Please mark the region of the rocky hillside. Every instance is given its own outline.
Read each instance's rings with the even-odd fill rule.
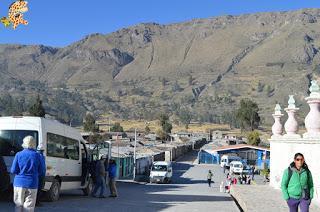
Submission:
[[[53,107],[52,101],[57,98],[70,106],[77,105],[82,111],[89,110],[100,114],[109,113],[125,118],[153,119],[156,113],[162,110],[171,113],[174,120],[181,110],[192,114],[193,120],[217,122],[224,121],[226,115],[236,107],[240,99],[250,97],[258,103],[266,123],[273,122],[270,115],[276,102],[286,103],[288,94],[294,94],[304,114],[308,108],[303,99],[307,94],[307,90],[310,79],[316,79],[320,71],[320,9],[308,9],[288,12],[263,13],[202,19],[167,25],[152,23],[141,24],[105,35],[93,34],[64,48],[55,48],[43,46],[30,46],[6,44],[0,45],[0,89],[4,92],[9,91],[19,98],[36,93],[42,94],[47,107],[55,113],[59,112],[58,106]]]

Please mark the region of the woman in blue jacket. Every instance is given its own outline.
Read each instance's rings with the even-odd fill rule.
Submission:
[[[41,160],[40,155],[36,151],[36,141],[32,136],[28,136],[23,139],[22,147],[25,149],[16,154],[11,169],[11,173],[15,175],[13,186],[14,186],[14,202],[16,206],[15,211],[18,212],[28,211],[33,212],[34,210],[37,196],[37,192],[39,181],[39,177],[45,177],[45,168]]]

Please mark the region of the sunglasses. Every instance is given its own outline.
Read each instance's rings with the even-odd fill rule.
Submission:
[[[299,161],[303,161],[305,159],[301,158],[297,158],[294,160]]]

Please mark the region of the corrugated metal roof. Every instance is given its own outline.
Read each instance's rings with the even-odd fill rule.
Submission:
[[[227,150],[241,149],[246,148],[254,149],[259,150],[266,151],[270,151],[270,149],[268,148],[261,147],[245,144],[240,144],[236,145],[231,145],[219,147],[217,147],[210,150],[217,152]]]

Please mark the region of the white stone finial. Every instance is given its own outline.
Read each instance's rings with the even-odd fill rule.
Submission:
[[[297,134],[299,126],[297,121],[295,118],[295,114],[299,109],[300,108],[296,108],[295,103],[295,99],[294,101],[293,95],[289,95],[288,106],[285,110],[287,112],[288,116],[288,118],[284,126],[285,128],[286,134],[283,136],[287,137],[296,138],[300,138],[300,136],[301,135]]]
[[[317,81],[313,80],[309,89],[310,93],[310,96],[306,98],[308,105],[309,103],[310,110],[308,114],[305,119],[305,125],[307,132],[302,136],[305,138],[319,138],[320,136],[320,113],[319,109],[320,103],[320,89],[318,84]]]
[[[272,127],[272,131],[273,135],[271,137],[272,139],[276,138],[281,137],[283,129],[282,125],[280,120],[283,115],[281,112],[281,106],[278,104],[276,104],[274,113],[272,116],[273,116],[275,121]]]
[[[295,100],[294,97],[293,99],[294,95],[289,95],[288,106],[289,109],[295,109],[296,108],[295,104]]]
[[[278,115],[282,115],[281,110],[282,110],[280,104],[276,104],[275,109],[274,108],[275,113],[273,114]]]
[[[320,93],[320,88],[316,80],[312,80],[311,83],[311,85],[309,89],[310,93],[310,97],[313,96],[318,96]]]

